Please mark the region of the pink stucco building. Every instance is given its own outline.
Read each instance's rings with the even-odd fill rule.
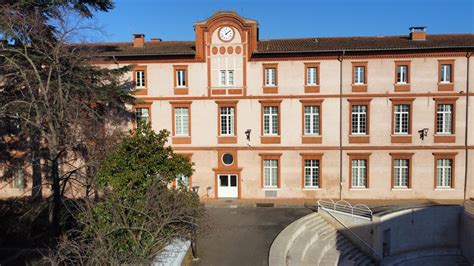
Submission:
[[[474,83],[473,34],[429,34],[424,27],[414,27],[405,36],[314,38],[258,40],[258,21],[244,18],[233,12],[218,12],[206,20],[194,24],[195,40],[187,42],[154,40],[146,41],[144,35],[136,33],[132,42],[104,44],[104,60],[96,63],[109,67],[132,64],[135,68],[129,77],[136,82],[135,94],[143,103],[132,107],[138,119],[149,121],[154,130],[169,129],[172,133],[170,143],[176,151],[190,157],[196,170],[192,177],[181,179],[192,187],[198,187],[201,198],[317,198],[324,197],[352,199],[461,199],[474,196],[474,95],[472,87]]]

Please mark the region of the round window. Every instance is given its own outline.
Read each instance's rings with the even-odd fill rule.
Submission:
[[[234,162],[232,154],[225,154],[222,156],[222,160],[225,165],[229,165],[233,164],[233,160]]]

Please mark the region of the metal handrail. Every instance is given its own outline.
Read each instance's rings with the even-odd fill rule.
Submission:
[[[318,208],[329,211],[351,216],[353,218],[359,218],[368,220],[372,221],[373,212],[367,205],[361,204],[357,204],[353,206],[346,200],[340,200],[335,202],[331,199],[321,198],[323,199],[318,200]]]

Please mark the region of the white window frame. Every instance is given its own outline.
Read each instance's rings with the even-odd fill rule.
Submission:
[[[190,188],[190,176],[180,175],[176,177],[176,187],[181,188]]]
[[[224,106],[220,107],[220,135],[223,136],[234,136],[235,134],[234,130],[235,114],[235,107],[229,106]]]
[[[409,185],[410,173],[410,168],[409,170],[410,164],[410,159],[394,159],[394,188],[398,188],[407,189]],[[406,165],[402,165],[402,162],[405,162],[406,160]],[[403,185],[404,182],[406,182],[406,185]],[[406,177],[404,176],[406,173]]]
[[[437,112],[436,119],[437,123],[436,128],[436,134],[452,134],[453,128],[452,129],[453,123],[453,104],[437,104]],[[442,110],[440,110],[440,107],[442,107]],[[450,107],[448,111],[448,106]]]
[[[278,126],[279,120],[278,116],[279,114],[279,107],[277,106],[264,106],[263,109],[263,117],[264,121],[263,126],[264,126],[263,135],[266,135],[275,136],[279,135],[279,124]]]
[[[143,70],[136,70],[135,73],[135,78],[136,78],[135,82],[136,88],[145,88],[145,71]]]
[[[317,82],[318,78],[317,79],[318,72],[318,68],[316,67],[307,67],[307,76],[306,85],[314,86],[319,84]]]
[[[182,88],[187,86],[186,73],[186,69],[177,69],[176,72],[176,86]]]
[[[396,104],[394,108],[394,130],[393,134],[398,135],[408,135],[410,130],[410,112],[411,106],[408,104]],[[406,110],[401,110],[397,108],[402,108],[403,106],[407,106],[409,108]],[[404,128],[404,124],[406,124],[406,131]]]
[[[441,72],[440,83],[450,83],[453,81],[451,80],[452,74],[452,64],[441,64]],[[448,75],[447,71],[449,68],[449,75]]]
[[[366,72],[365,66],[354,66],[354,84],[357,85],[364,85],[366,81],[365,80],[365,70]]]
[[[435,160],[437,165],[436,164],[437,169],[436,174],[436,188],[452,188],[452,166],[453,161],[452,159],[444,158],[440,158]]]
[[[365,159],[352,159],[351,161],[352,175],[351,180],[352,178],[351,187],[354,188],[366,188],[367,184],[367,160]],[[356,164],[353,163],[356,162]]]
[[[366,135],[367,133],[367,115],[368,105],[355,104],[351,106],[351,120],[352,118],[351,127],[351,134],[354,135]],[[364,123],[363,124],[362,119],[364,119]],[[365,106],[365,110],[363,110],[364,108]],[[356,110],[353,109],[356,108]]]
[[[263,160],[264,182],[263,187],[266,188],[278,188],[278,178],[279,178],[278,174],[279,160],[275,159],[265,159]]]
[[[150,119],[150,108],[146,107],[138,107],[136,108],[135,109],[135,119],[136,127],[139,128],[141,124],[140,121],[145,121],[147,125],[148,124],[150,123],[149,117]],[[144,114],[143,110],[147,110],[146,111]]]
[[[219,86],[224,87],[230,87],[234,86],[234,70],[220,70],[219,73],[220,77],[219,78]]]
[[[397,68],[397,84],[408,84],[408,65],[398,65]]]
[[[304,135],[320,135],[321,131],[320,126],[321,116],[320,118],[321,106],[317,105],[306,105],[303,107],[304,113]]]
[[[187,107],[175,107],[175,111],[174,109],[175,115],[175,136],[189,136],[189,108]],[[186,110],[185,112],[183,111]]]
[[[320,160],[316,159],[304,159],[304,188],[319,188],[320,186]]]
[[[266,68],[265,69],[265,86],[270,87],[272,87],[276,86],[276,68],[270,67]]]

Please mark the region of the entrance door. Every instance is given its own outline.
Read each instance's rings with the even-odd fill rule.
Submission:
[[[237,198],[238,196],[238,184],[237,186],[238,181],[238,177],[239,176],[235,175],[220,174],[219,176],[218,174],[218,197],[221,198]]]

